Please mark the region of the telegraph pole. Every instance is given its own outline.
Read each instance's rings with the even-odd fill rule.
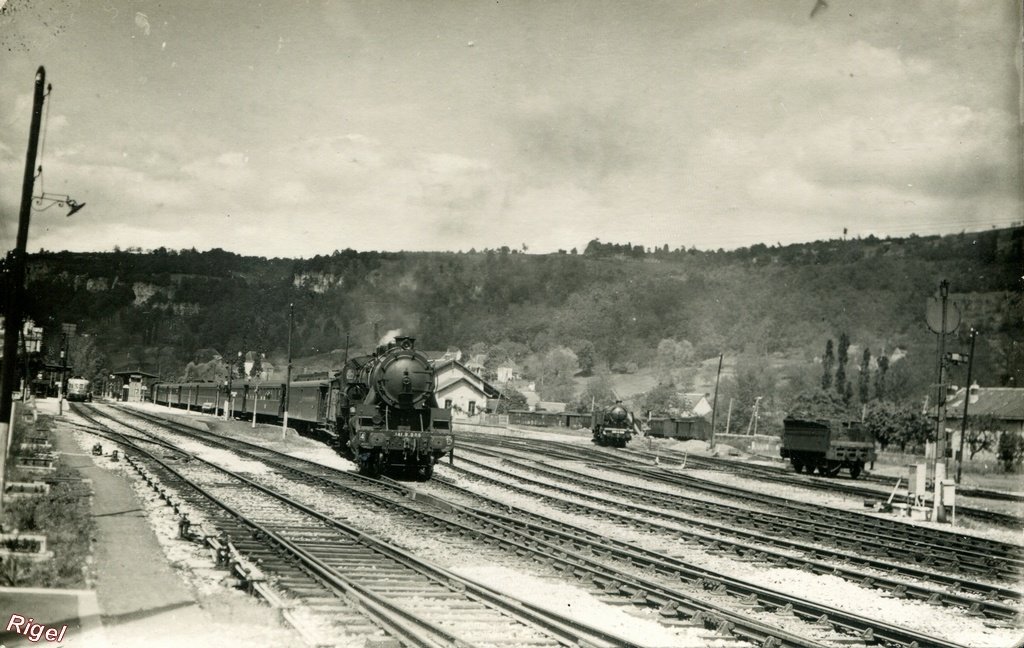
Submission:
[[[946,390],[944,382],[945,352],[945,339],[947,323],[947,312],[949,285],[948,280],[943,280],[940,284],[941,312],[941,328],[939,334],[938,367],[937,419],[938,419],[936,439],[936,468],[935,479],[939,480],[938,469],[940,463],[945,469],[945,451],[946,447],[945,430],[945,412]]]
[[[975,349],[975,340],[977,332],[972,326],[971,333],[971,343],[970,354],[968,358],[968,365],[962,417],[961,432],[959,442],[959,448],[956,454],[955,461],[956,483],[960,485],[962,474],[962,463],[968,416],[968,407],[970,400],[970,396],[972,381],[972,372]]]
[[[717,401],[722,365],[724,354],[720,354],[716,379],[716,385],[713,400],[713,405],[710,440],[710,449],[714,451],[715,445],[715,426],[717,410]]]
[[[289,307],[288,341],[287,350],[287,356],[286,379],[284,398],[284,407],[282,433],[284,436],[287,432],[289,404],[290,402],[290,387],[292,364],[292,330],[293,326],[294,304],[290,302]]]
[[[26,251],[37,154],[44,97],[45,69],[41,65],[36,72],[32,115],[23,184],[15,251],[11,259],[5,325],[4,351],[2,367],[0,371],[0,447],[3,453],[0,463],[0,507],[2,507],[2,494],[4,486],[4,469],[6,462],[6,449],[9,444],[10,424],[13,405],[11,399],[16,374],[18,343],[22,327],[22,312]]]

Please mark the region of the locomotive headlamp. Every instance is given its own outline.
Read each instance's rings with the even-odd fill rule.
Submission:
[[[378,413],[372,417],[372,419],[374,424],[376,425],[380,425],[383,421],[383,417]]]
[[[401,344],[401,348],[405,350],[411,349],[412,347],[412,341],[408,339],[404,339]]]

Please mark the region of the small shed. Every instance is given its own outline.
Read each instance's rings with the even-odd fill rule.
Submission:
[[[111,395],[118,400],[129,402],[141,402],[151,400],[151,390],[154,383],[158,381],[159,376],[136,369],[115,372],[110,375],[111,383]]]

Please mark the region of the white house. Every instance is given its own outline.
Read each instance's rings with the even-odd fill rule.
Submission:
[[[708,400],[708,394],[696,393],[685,393],[683,396],[689,410],[689,414],[693,416],[704,417],[711,414],[713,408],[711,404]]]
[[[436,383],[435,393],[439,406],[451,408],[456,414],[473,416],[485,409],[489,398],[496,398],[501,394],[498,390],[457,360],[453,359],[444,359],[433,362]]]
[[[513,366],[505,365],[496,368],[496,380],[499,382],[504,383],[519,379],[520,375],[519,371]]]

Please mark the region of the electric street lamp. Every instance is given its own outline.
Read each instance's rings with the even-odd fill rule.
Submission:
[[[11,394],[16,376],[16,362],[19,333],[22,327],[22,313],[26,252],[35,177],[34,173],[39,145],[45,87],[48,92],[53,86],[45,86],[45,68],[40,65],[35,76],[32,114],[23,183],[15,250],[10,258],[10,287],[6,311],[6,332],[4,343],[4,361],[0,370],[0,447],[3,453],[0,462],[0,510],[2,510],[6,451],[14,406],[11,400]],[[83,207],[65,196],[62,202],[71,208],[69,216]],[[44,194],[38,198],[45,200],[52,198]]]

